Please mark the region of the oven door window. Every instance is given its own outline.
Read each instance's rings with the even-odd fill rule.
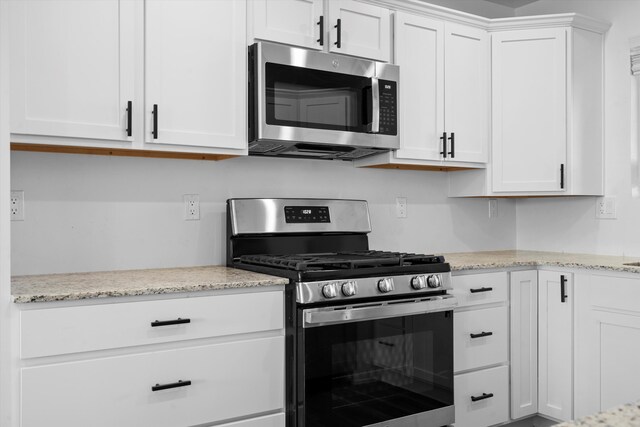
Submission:
[[[367,133],[368,126],[372,121],[371,79],[365,77],[284,65],[271,63],[265,63],[266,123],[271,125]]]
[[[304,329],[300,346],[304,348],[304,360],[300,359],[299,373],[305,372],[301,380],[302,401],[298,402],[303,413],[306,427],[327,426],[358,427],[416,414],[453,405],[453,317],[451,311],[317,327]]]

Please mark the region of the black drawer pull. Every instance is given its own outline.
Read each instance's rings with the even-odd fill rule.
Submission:
[[[474,402],[490,398],[494,397],[494,394],[492,393],[484,393],[480,396],[471,396],[471,400]]]
[[[383,341],[378,341],[379,344],[390,347],[394,347],[395,345],[395,344]]]
[[[468,290],[472,293],[475,293],[488,292],[493,290],[493,288],[491,287],[484,287],[480,288],[476,288]]]
[[[153,322],[151,322],[151,327],[169,326],[170,325],[185,324],[189,323],[192,321],[188,318],[184,319],[180,318],[174,320],[160,321],[157,320]]]
[[[472,339],[484,337],[488,336],[492,336],[494,334],[491,332],[484,332],[483,330],[483,332],[476,334],[470,334],[470,336]]]
[[[561,303],[565,303],[567,298],[566,291],[566,286],[567,280],[564,274],[560,276],[561,292]]]
[[[178,382],[165,384],[157,384],[151,388],[153,392],[163,390],[182,387],[189,386],[193,383],[189,380],[185,381],[179,380]]]

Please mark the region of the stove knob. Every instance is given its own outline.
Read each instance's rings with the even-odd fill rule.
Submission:
[[[381,293],[386,293],[390,292],[394,290],[394,286],[393,279],[391,278],[385,278],[378,281],[378,288]]]
[[[430,288],[437,288],[441,286],[441,280],[439,275],[429,275],[427,278],[427,283]]]
[[[418,276],[416,276],[411,279],[411,284],[412,288],[416,290],[420,290],[426,288],[427,286],[427,281],[426,276],[422,275]]]
[[[322,293],[324,297],[329,299],[334,298],[337,296],[337,291],[335,282],[330,284],[327,284],[322,287]]]
[[[348,296],[352,296],[356,294],[357,293],[357,289],[356,282],[354,281],[348,281],[344,283],[343,283],[341,288],[343,295]]]

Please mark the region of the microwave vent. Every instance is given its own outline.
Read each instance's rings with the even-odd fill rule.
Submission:
[[[260,143],[256,143],[250,144],[249,149],[252,153],[266,153],[280,150],[284,148],[284,144],[279,143],[275,142],[262,142]]]

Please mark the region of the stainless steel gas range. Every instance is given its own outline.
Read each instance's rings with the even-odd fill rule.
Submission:
[[[371,230],[367,201],[358,200],[296,199],[230,199],[227,203],[228,235],[228,266],[290,278],[290,282],[286,289],[287,401],[287,427],[360,427],[364,426],[405,427],[440,427],[454,422],[453,366],[453,309],[457,302],[451,294],[450,268],[442,256],[413,254],[370,250],[367,235]]]

